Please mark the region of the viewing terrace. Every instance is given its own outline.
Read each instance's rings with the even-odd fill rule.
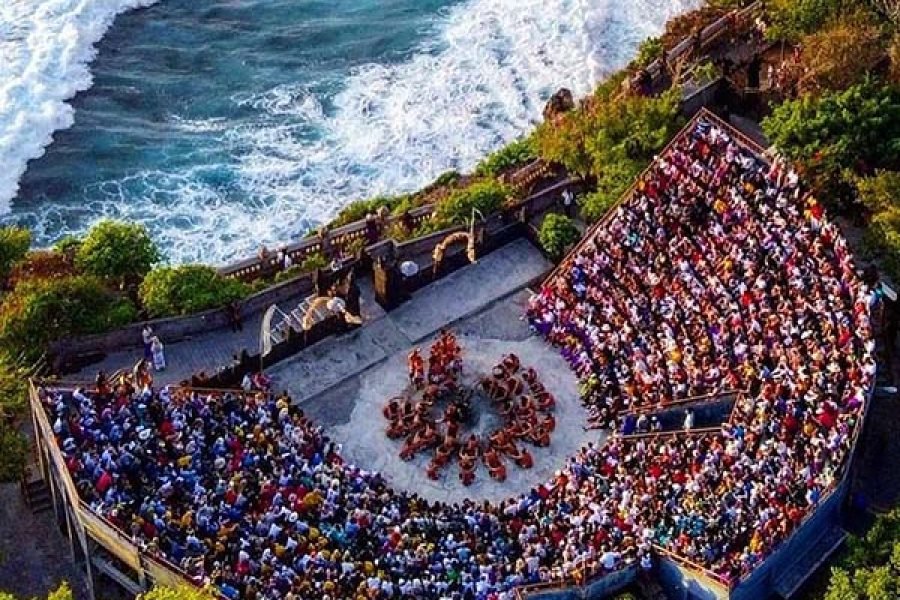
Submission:
[[[550,267],[525,240],[511,244],[416,292],[408,303],[352,332],[311,346],[270,371],[274,388],[250,393],[180,389],[142,390],[126,385],[104,390],[35,389],[32,400],[41,451],[76,539],[93,538],[145,580],[179,576],[213,583],[228,597],[447,597],[570,597],[573,587],[597,598],[650,572],[672,596],[759,598],[795,587],[786,575],[833,532],[848,485],[847,475],[875,376],[871,319],[879,299],[859,278],[845,241],[790,169],[766,159],[754,144],[704,110],[686,126],[603,221],[597,224],[533,295],[523,289]],[[380,409],[406,378],[402,357],[450,323],[467,351],[481,354],[485,365],[511,351],[538,369],[556,398],[557,429],[548,447],[534,450],[536,465],[502,482],[484,478],[468,489],[448,470],[435,483],[420,475],[426,457],[400,461],[397,443],[387,439]],[[659,416],[658,430],[644,431],[640,414]]]

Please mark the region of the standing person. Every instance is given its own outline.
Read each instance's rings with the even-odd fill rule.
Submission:
[[[142,337],[144,352],[144,359],[148,361],[152,360],[152,349],[151,349],[153,334],[153,330],[149,324],[145,323],[142,329]]]
[[[690,431],[694,426],[695,418],[693,409],[688,409],[686,412],[683,427],[685,431]]]
[[[232,331],[234,333],[242,331],[243,327],[242,322],[240,300],[233,300],[225,306],[225,312]]]
[[[166,364],[164,352],[164,346],[157,336],[153,336],[151,343],[152,358],[154,369],[158,371],[162,371],[166,368]]]
[[[563,191],[561,198],[564,212],[567,217],[571,218],[573,217],[574,201],[574,195],[570,189],[567,189]]]

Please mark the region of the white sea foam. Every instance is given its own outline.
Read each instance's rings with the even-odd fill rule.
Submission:
[[[28,161],[41,156],[56,130],[67,128],[73,123],[73,109],[65,102],[78,92],[90,88],[92,81],[88,65],[96,54],[95,45],[108,29],[116,15],[127,10],[149,6],[158,0],[0,0],[0,212],[8,211],[10,201],[17,192],[19,179],[24,172]]]
[[[96,217],[113,217],[146,223],[173,261],[203,260],[223,263],[255,252],[259,244],[274,245],[296,239],[309,225],[326,220],[353,199],[416,189],[448,169],[469,170],[487,153],[528,131],[539,120],[544,101],[559,87],[568,87],[579,95],[586,94],[603,77],[629,61],[641,39],[657,33],[669,17],[697,5],[696,0],[468,0],[436,17],[429,41],[400,64],[369,64],[358,67],[326,107],[305,85],[281,85],[251,97],[235,97],[231,101],[258,114],[237,127],[218,121],[192,121],[171,116],[182,130],[215,136],[230,159],[224,165],[220,156],[198,166],[171,172],[149,171],[104,184],[85,193],[92,201],[77,211]],[[40,210],[37,226],[43,237],[63,235],[68,218],[49,201]],[[65,114],[66,125],[72,116],[57,101],[51,104],[53,115]],[[141,4],[81,1],[85,4],[112,6]],[[30,156],[48,141],[49,127],[45,131]],[[0,176],[9,191],[16,185],[3,171]],[[90,80],[83,66],[81,87]],[[2,164],[24,165],[7,157]],[[14,147],[2,141],[0,150]]]
[[[451,9],[436,28],[436,35],[408,61],[398,65],[369,64],[358,69],[333,101],[336,110],[329,116],[308,109],[309,97],[302,89],[292,90],[282,85],[248,102],[273,114],[303,114],[325,135],[315,144],[297,135],[297,123],[232,130],[233,144],[250,150],[241,156],[239,170],[244,191],[268,208],[263,214],[242,217],[242,229],[252,233],[240,251],[249,252],[257,242],[280,242],[298,234],[298,224],[307,220],[324,222],[349,201],[386,193],[396,193],[421,187],[446,169],[471,169],[484,155],[529,130],[539,120],[544,101],[560,87],[568,87],[579,96],[588,93],[598,81],[630,60],[640,40],[658,33],[668,18],[697,4],[696,0],[473,0]],[[210,251],[219,258],[233,250],[233,243]]]

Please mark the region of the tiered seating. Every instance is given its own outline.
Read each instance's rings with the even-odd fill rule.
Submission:
[[[783,540],[834,486],[846,465],[875,370],[869,315],[879,299],[858,278],[844,240],[788,169],[764,163],[734,142],[722,127],[700,118],[656,161],[635,192],[575,253],[529,306],[532,326],[559,347],[581,379],[594,424],[609,425],[621,412],[724,390],[746,390],[722,431],[619,438],[581,449],[545,484],[502,502],[429,503],[410,493],[390,489],[379,475],[342,461],[333,442],[285,397],[136,389],[125,385],[100,393],[41,392],[73,477],[85,501],[152,552],[167,556],[198,580],[210,581],[232,598],[511,598],[512,587],[590,571],[600,573],[637,561],[650,564],[655,544],[732,579],[749,571]]]

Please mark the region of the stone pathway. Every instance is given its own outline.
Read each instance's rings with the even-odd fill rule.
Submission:
[[[403,335],[413,342],[429,336],[445,324],[450,324],[477,311],[492,301],[505,296],[522,287],[549,270],[552,266],[529,241],[521,239],[480,258],[476,263],[459,270],[415,293],[412,299],[391,312],[389,316]]]
[[[167,369],[154,375],[155,382],[159,385],[177,384],[202,370],[211,375],[222,367],[231,364],[234,355],[239,355],[242,349],[247,349],[251,355],[259,351],[259,334],[263,313],[259,312],[245,320],[241,331],[235,333],[229,328],[218,328],[165,346]],[[102,369],[109,373],[124,368],[130,369],[142,356],[142,350],[133,348],[107,355],[103,361],[87,366],[78,373],[65,377],[66,380],[92,382],[97,372]],[[365,320],[373,320],[383,317],[385,313],[375,301],[370,280],[365,278],[360,281],[362,313]],[[306,294],[299,294],[278,306],[286,312],[295,307],[305,298]]]
[[[52,509],[35,516],[25,504],[17,484],[0,484],[0,575],[0,591],[9,592],[20,598],[44,597],[64,581],[68,581],[76,600],[87,598],[87,589],[84,576],[79,572],[71,561],[68,543],[54,524],[55,516]]]

